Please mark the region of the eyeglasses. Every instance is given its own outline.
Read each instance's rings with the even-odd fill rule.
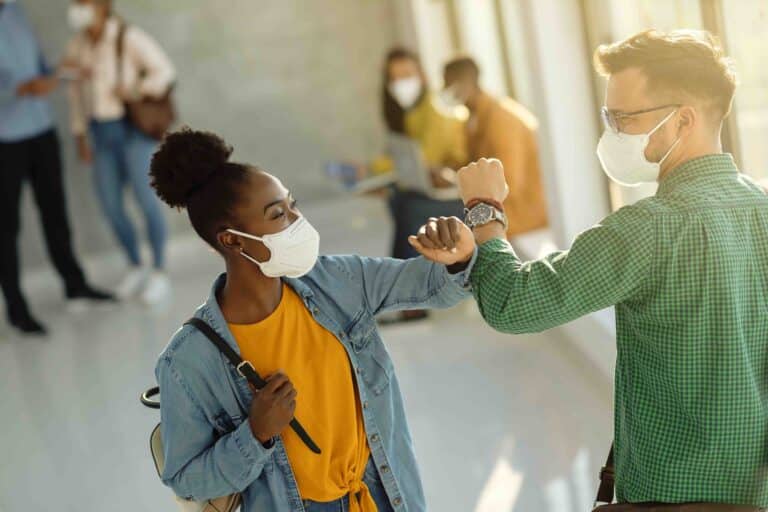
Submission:
[[[631,112],[617,112],[609,110],[606,106],[601,107],[601,118],[605,127],[612,130],[615,134],[621,132],[621,121],[627,118],[668,108],[674,107],[676,108],[681,106],[681,104],[668,104],[660,106]]]

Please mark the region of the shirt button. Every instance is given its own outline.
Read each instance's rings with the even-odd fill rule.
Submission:
[[[362,374],[362,370],[359,366],[356,370],[357,374],[361,375]]]
[[[385,465],[380,468],[381,472],[385,474],[389,472],[390,469],[389,466]]]
[[[366,400],[363,404],[363,408],[366,409],[368,409],[369,405],[369,402],[367,401]]]
[[[393,504],[396,506],[400,506],[402,503],[402,499],[398,497],[393,500]]]
[[[371,437],[371,441],[374,442],[378,442],[379,438],[379,435],[377,434],[373,434]]]

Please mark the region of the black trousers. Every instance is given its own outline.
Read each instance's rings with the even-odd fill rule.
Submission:
[[[20,226],[20,202],[23,183],[27,180],[31,186],[42,224],[48,253],[67,290],[71,290],[84,286],[85,282],[84,274],[73,252],[63,184],[59,140],[54,129],[37,136],[14,143],[0,143],[0,282],[9,316],[16,316],[28,313],[27,306],[20,287],[20,273],[18,251],[18,237]]]
[[[403,190],[402,191],[393,186],[389,201],[389,206],[395,227],[392,245],[392,257],[402,259],[416,258],[419,254],[408,242],[408,237],[417,233],[421,226],[425,224],[430,217],[455,216],[461,219],[464,215],[464,206],[462,200],[439,200],[433,199],[420,192]]]

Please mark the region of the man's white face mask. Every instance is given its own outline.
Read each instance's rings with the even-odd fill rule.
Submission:
[[[606,127],[597,147],[597,154],[605,173],[614,181],[624,186],[634,186],[657,181],[663,163],[680,141],[679,136],[665,154],[658,162],[649,162],[644,154],[651,136],[677,112],[677,107],[646,134],[628,134]]]
[[[460,93],[458,83],[453,85],[445,88],[441,91],[440,95],[440,99],[442,103],[446,106],[450,108],[455,108],[464,105],[465,100]]]

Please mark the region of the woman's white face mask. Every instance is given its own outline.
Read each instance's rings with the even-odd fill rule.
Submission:
[[[390,93],[404,111],[412,108],[421,95],[422,89],[422,80],[417,76],[410,76],[412,77],[398,79],[393,81],[387,86]]]
[[[86,29],[93,23],[96,17],[96,14],[94,6],[90,4],[70,3],[68,10],[68,21],[70,26],[73,30],[78,32]]]
[[[606,128],[597,146],[597,154],[605,173],[614,181],[624,186],[634,186],[657,181],[663,163],[680,141],[679,136],[658,163],[648,161],[644,153],[649,143],[651,135],[667,122],[677,111],[677,108],[658,123],[652,130],[644,134],[629,134],[616,132],[610,128]]]
[[[259,266],[264,275],[275,278],[280,277],[298,278],[310,272],[318,260],[320,235],[303,215],[281,232],[262,236],[258,236],[231,229],[227,229],[226,231],[246,238],[262,242],[270,251],[271,255],[268,261],[260,262],[242,250],[240,254],[245,258]]]

